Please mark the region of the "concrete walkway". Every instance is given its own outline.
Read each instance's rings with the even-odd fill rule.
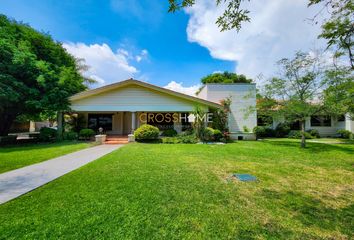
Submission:
[[[62,156],[49,160],[0,174],[0,204],[4,203],[35,189],[55,179],[80,167],[105,155],[119,148],[124,145],[101,145],[85,149]]]

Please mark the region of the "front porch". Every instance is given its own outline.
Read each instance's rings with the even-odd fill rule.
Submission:
[[[102,128],[104,133],[109,136],[120,136],[118,137],[126,136],[133,133],[135,129],[146,123],[158,127],[162,131],[168,129],[175,129],[179,133],[185,130],[191,126],[190,122],[188,120],[188,113],[184,112],[173,113],[165,112],[136,112],[121,111],[117,112],[76,112],[83,120],[84,118],[85,126],[83,127],[92,129],[98,133],[100,128]]]

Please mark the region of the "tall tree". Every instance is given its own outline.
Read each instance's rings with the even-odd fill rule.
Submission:
[[[273,111],[269,111],[276,115],[284,116],[288,121],[300,121],[302,137],[301,142],[301,147],[306,147],[305,134],[305,122],[306,118],[326,110],[321,99],[323,99],[323,92],[326,82],[322,77],[323,73],[322,64],[319,56],[307,54],[298,51],[293,59],[284,58],[278,62],[280,69],[280,74],[278,77],[270,79],[268,83],[265,85],[264,96],[265,96],[264,100],[268,99],[271,101],[269,105]],[[273,99],[277,100],[275,105]]]
[[[76,59],[65,51],[60,43],[55,41],[47,34],[40,33],[29,26],[25,24],[8,19],[5,15],[0,15],[0,135],[7,135],[11,125],[17,117],[25,115],[29,117],[35,117],[41,114],[51,114],[56,111],[67,110],[69,106],[68,97],[85,89],[85,80],[80,73],[80,66],[76,63]]]

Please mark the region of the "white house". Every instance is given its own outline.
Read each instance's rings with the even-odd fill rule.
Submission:
[[[208,112],[213,108],[221,108],[220,101],[226,98],[230,97],[232,101],[231,108],[231,113],[229,119],[229,126],[232,138],[240,139],[247,138],[254,138],[253,134],[250,133],[257,123],[256,113],[248,114],[247,110],[256,105],[256,89],[255,84],[208,84],[204,86],[197,97],[191,96],[163,88],[141,81],[130,79],[109,85],[79,93],[70,98],[71,105],[71,109],[75,112],[84,116],[88,127],[97,130],[100,126],[109,134],[114,134],[125,135],[130,133],[142,124],[146,123],[158,126],[160,128],[173,128],[179,132],[184,130],[189,127],[191,123],[187,119],[189,113],[193,112],[196,106],[200,107],[204,112]]]
[[[338,130],[343,129],[354,132],[354,123],[353,118],[352,120],[348,114],[347,115],[337,116],[316,115],[306,118],[305,126],[305,130],[314,129],[318,130],[321,137],[333,137],[338,135],[337,132]],[[277,119],[273,119],[272,128],[275,129],[278,124],[285,122],[285,118],[279,118]],[[300,122],[296,122],[291,125],[292,130],[300,130]]]

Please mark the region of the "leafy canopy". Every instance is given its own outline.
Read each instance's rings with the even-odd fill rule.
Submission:
[[[0,15],[0,135],[6,135],[13,121],[20,116],[36,117],[40,114],[49,115],[59,110],[65,110],[69,108],[68,97],[76,93],[86,89],[85,80],[80,74],[80,67],[77,63],[75,58],[66,52],[60,43],[56,42],[47,34],[40,33],[29,26],[9,19],[4,15]]]
[[[264,104],[258,108],[265,108],[266,106],[271,110],[267,113],[270,113],[277,117],[281,116],[291,122],[300,121],[302,126],[302,147],[305,147],[305,119],[312,115],[319,114],[327,110],[322,100],[323,98],[323,90],[326,86],[326,82],[323,77],[323,68],[322,57],[317,54],[309,54],[298,51],[293,59],[284,58],[277,62],[280,68],[280,75],[269,80],[265,86],[262,101],[258,101],[258,104]]]
[[[252,83],[252,80],[247,78],[246,76],[241,74],[239,75],[235,73],[231,73],[226,71],[222,73],[214,73],[202,78],[201,81],[203,84],[212,83]]]

